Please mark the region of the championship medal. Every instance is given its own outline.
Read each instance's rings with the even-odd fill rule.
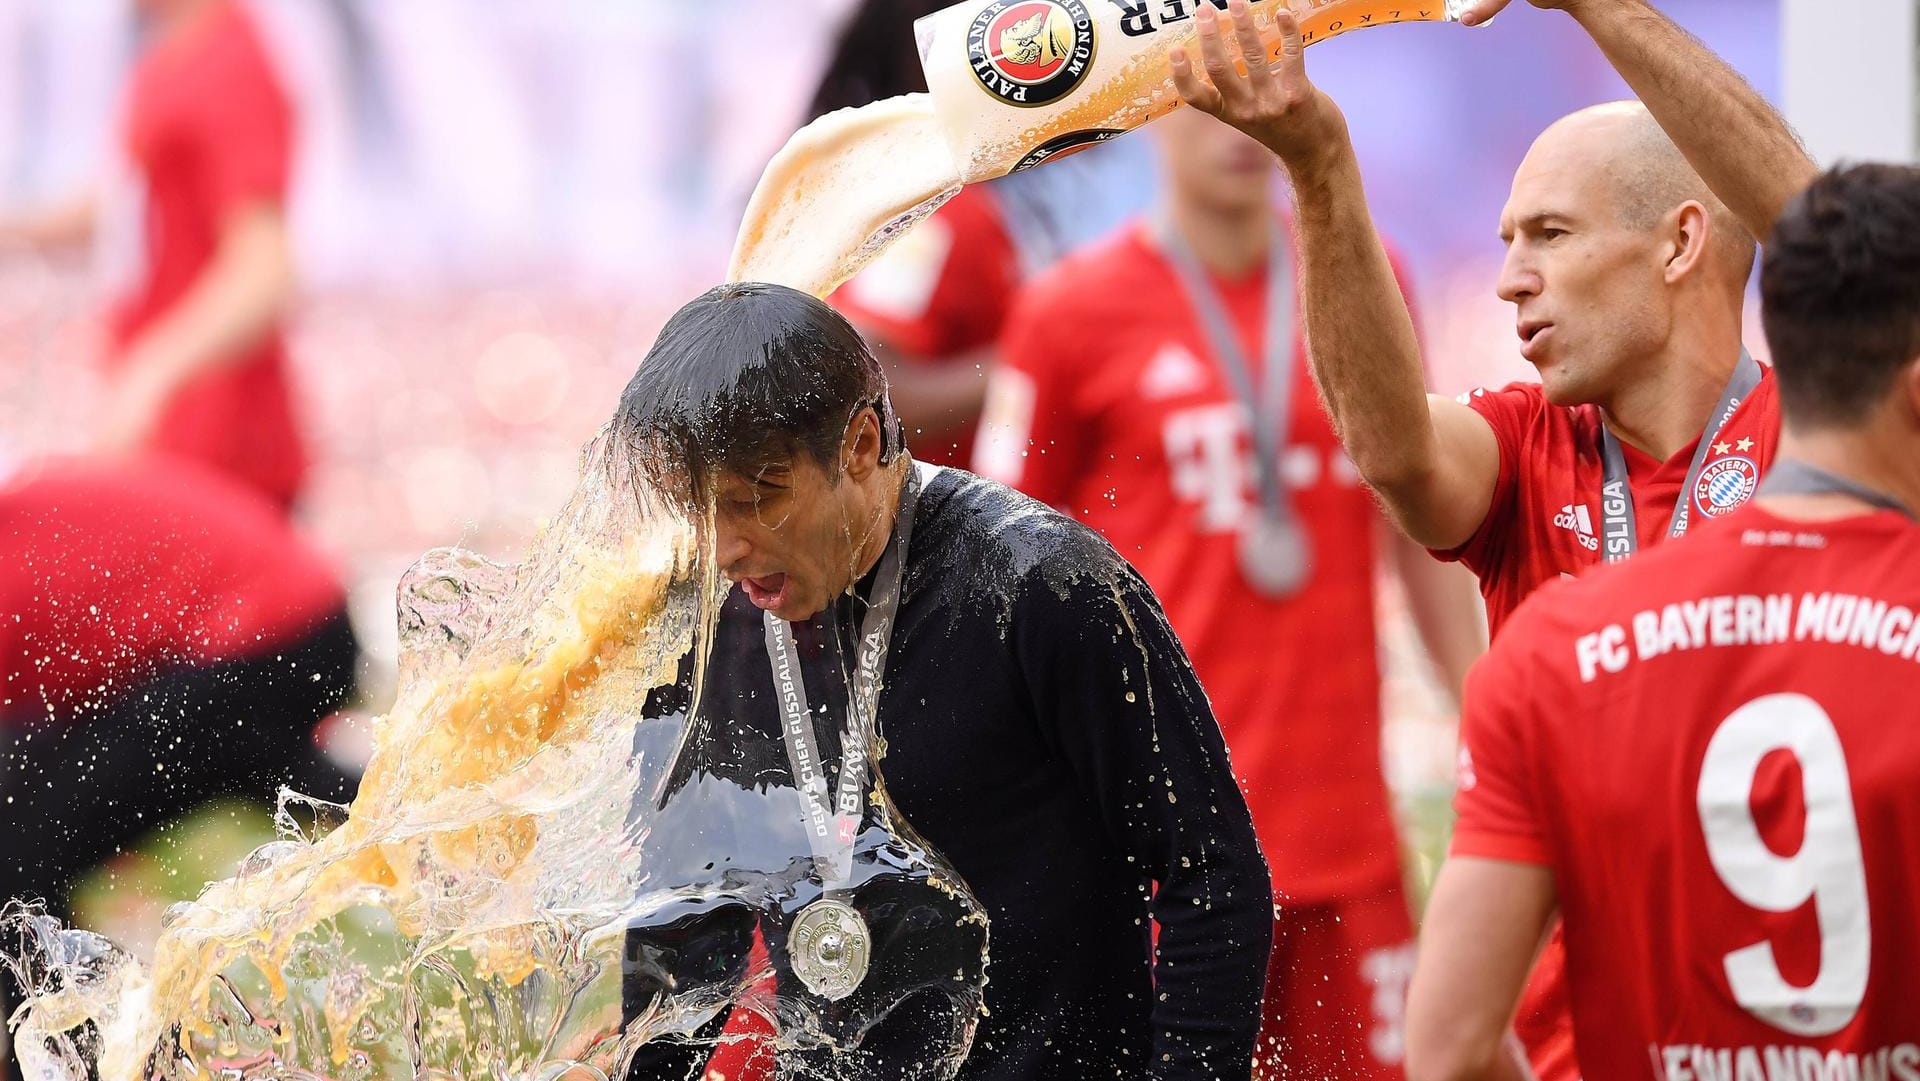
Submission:
[[[1310,578],[1312,563],[1311,541],[1297,519],[1262,511],[1239,535],[1237,548],[1240,566],[1250,585],[1262,595],[1283,600],[1297,593]]]
[[[790,933],[788,952],[795,973],[810,991],[831,1002],[847,998],[859,986],[867,973],[871,950],[871,934],[862,916],[849,905],[833,899],[821,899],[807,906],[796,919]]]

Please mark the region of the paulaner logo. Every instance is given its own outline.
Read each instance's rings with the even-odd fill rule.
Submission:
[[[970,67],[982,86],[1001,100],[1020,107],[1039,107],[1058,101],[1078,87],[1090,71],[1095,49],[1095,29],[1085,0],[997,0],[979,11],[968,28],[967,43]]]

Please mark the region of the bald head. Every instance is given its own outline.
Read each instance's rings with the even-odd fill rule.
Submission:
[[[1641,105],[1621,103],[1584,110],[1558,121],[1538,138],[1517,171],[1500,224],[1507,251],[1497,292],[1515,308],[1523,356],[1539,369],[1550,400],[1557,404],[1606,403],[1639,380],[1663,372],[1674,357],[1721,355],[1721,346],[1738,341],[1747,281],[1756,255],[1754,241],[1712,193]]]
[[[1680,205],[1690,201],[1704,206],[1710,219],[1714,255],[1731,281],[1744,285],[1751,273],[1757,252],[1755,240],[1709,188],[1641,102],[1623,101],[1589,107],[1566,116],[1548,128],[1536,141],[1534,153],[1577,145],[1580,155],[1588,159],[1611,193],[1622,224],[1635,229],[1653,229]]]

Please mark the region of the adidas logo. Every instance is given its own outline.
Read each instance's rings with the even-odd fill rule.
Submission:
[[[1150,362],[1140,378],[1139,387],[1142,396],[1150,400],[1179,396],[1203,390],[1208,386],[1208,370],[1189,351],[1177,344],[1169,344],[1162,347]]]
[[[1590,551],[1597,551],[1599,546],[1598,538],[1593,529],[1589,508],[1583,505],[1566,505],[1553,519],[1554,525],[1574,533],[1583,547]]]

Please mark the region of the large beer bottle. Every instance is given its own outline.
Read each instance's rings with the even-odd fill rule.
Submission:
[[[1174,46],[1191,41],[1196,9],[1208,2],[1224,13],[1228,0],[968,0],[917,21],[918,44],[939,124],[967,183],[988,180],[1115,137],[1177,108],[1181,103],[1171,79],[1169,56]],[[1299,17],[1307,46],[1355,29],[1403,22],[1458,20],[1469,0],[1253,0],[1254,16],[1271,56],[1281,47],[1273,16],[1283,2]]]

